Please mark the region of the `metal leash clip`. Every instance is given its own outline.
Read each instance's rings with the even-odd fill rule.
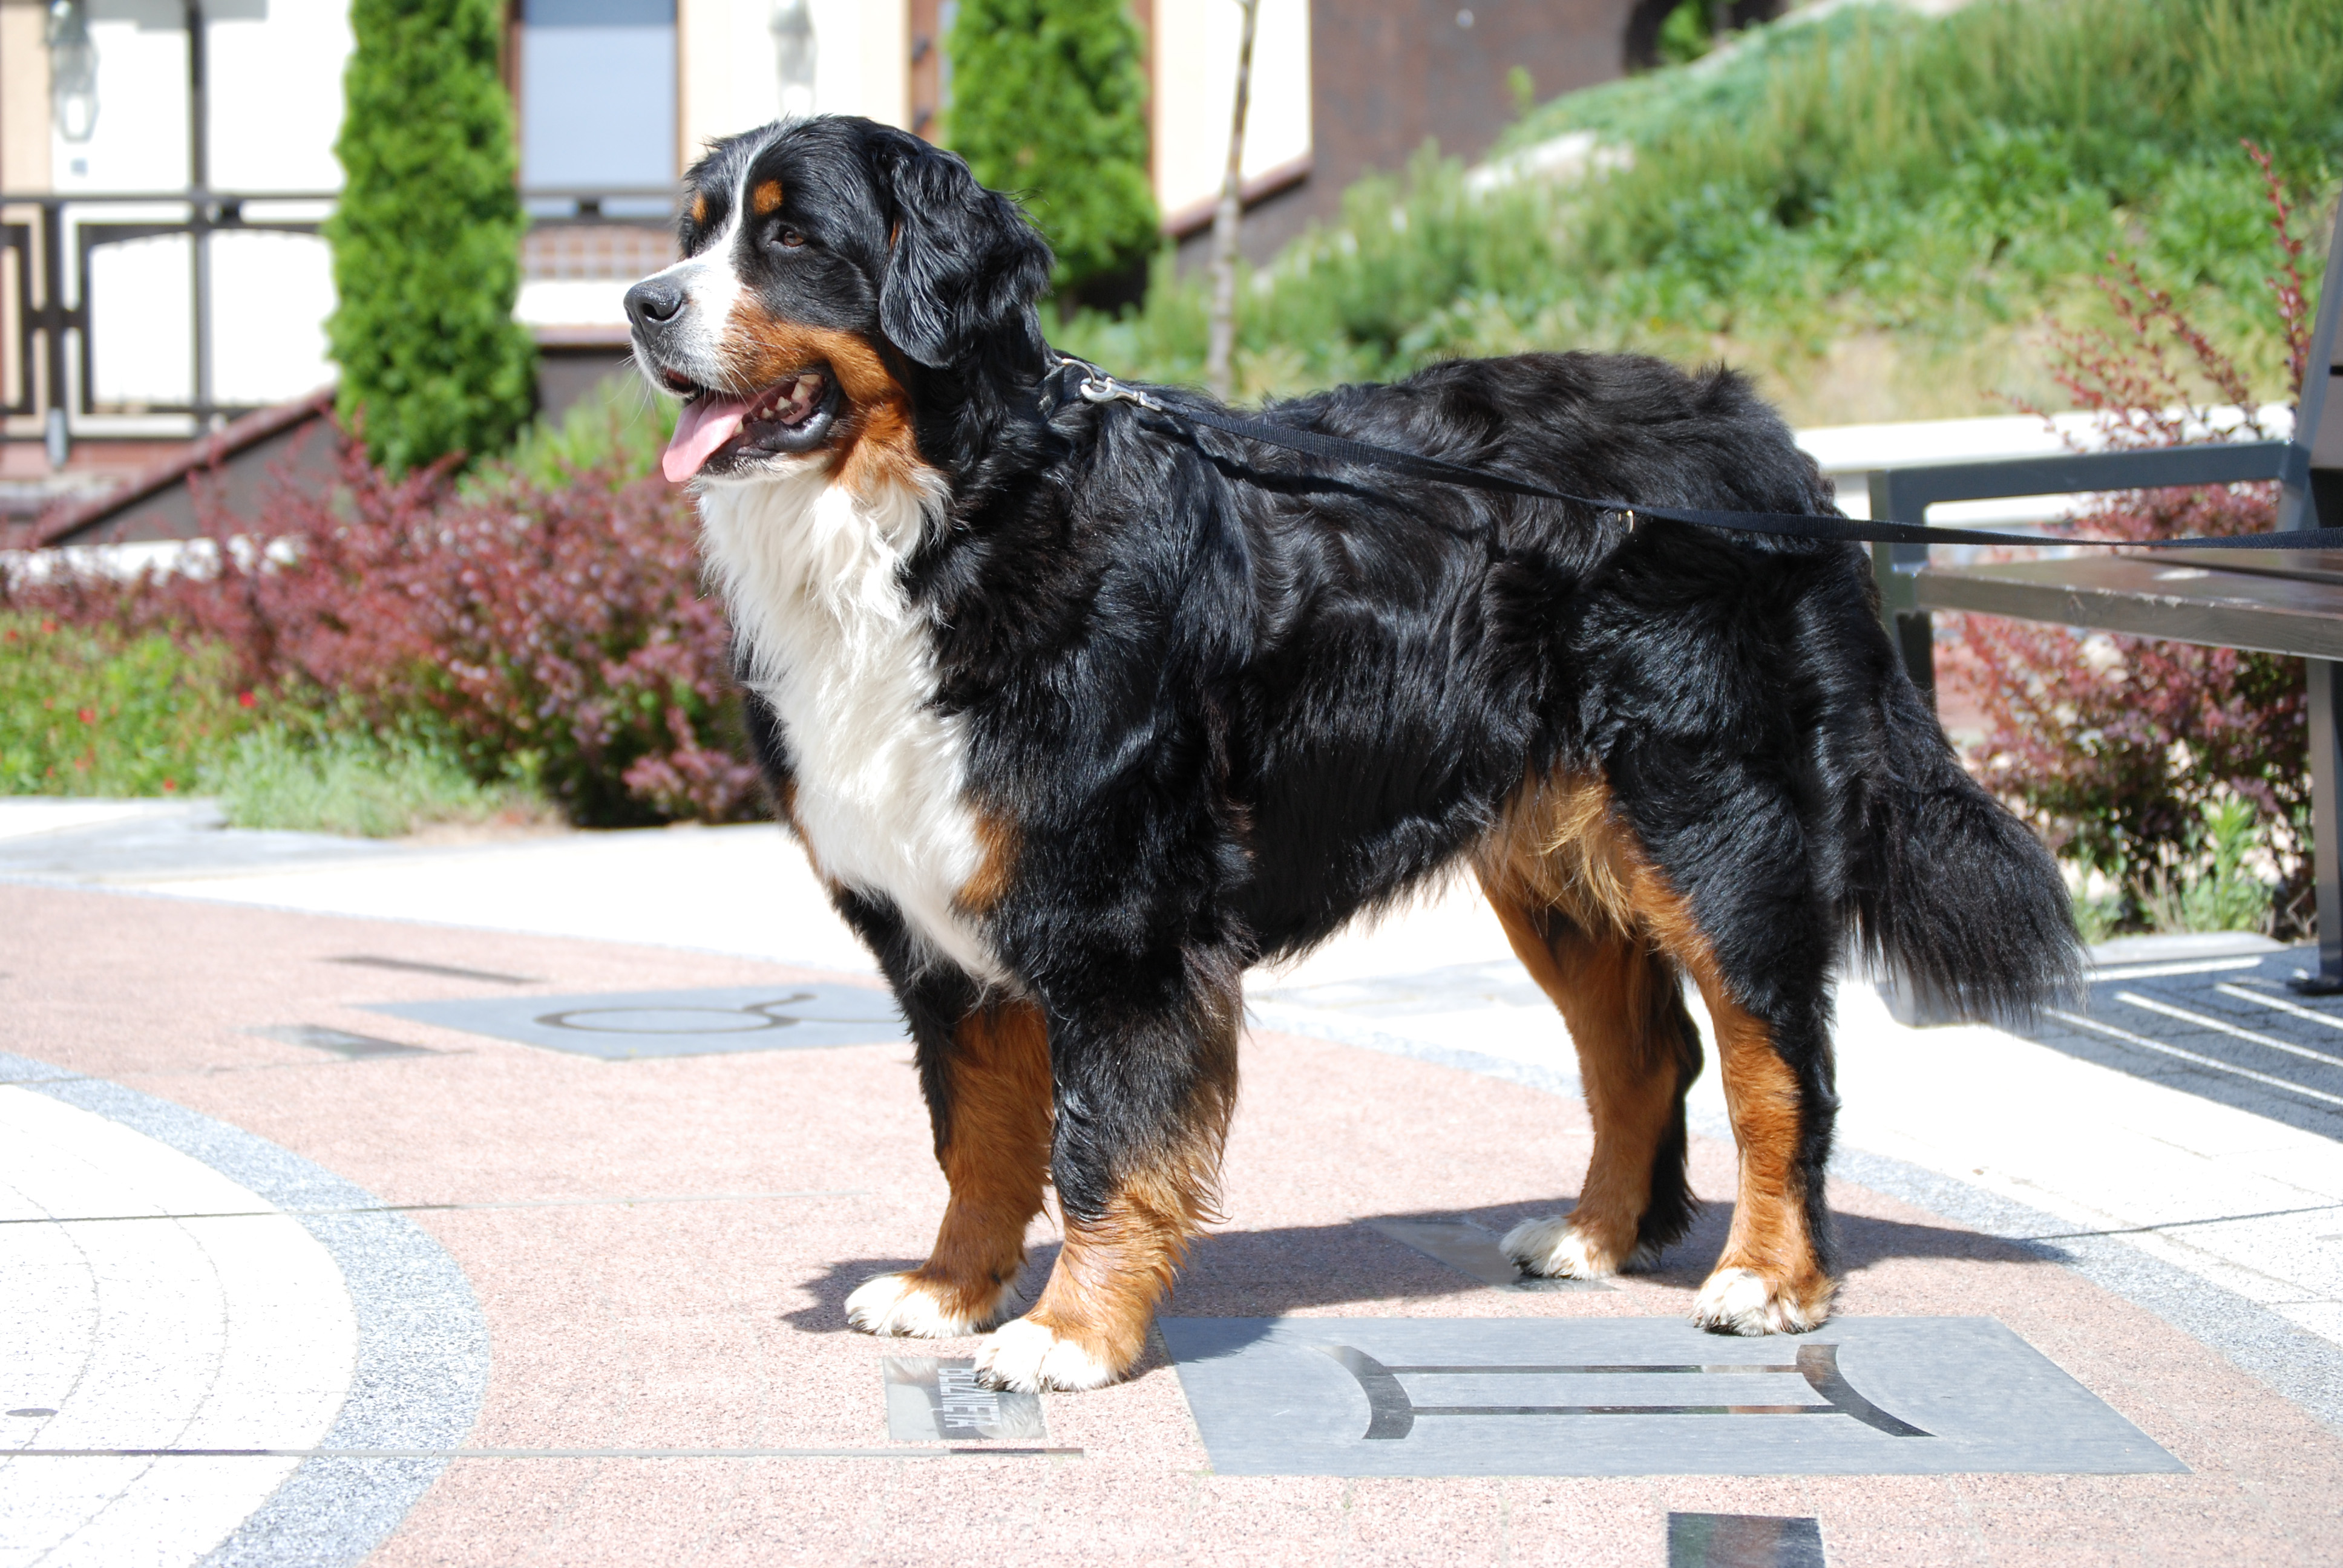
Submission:
[[[1097,367],[1084,364],[1083,367],[1087,373],[1078,386],[1078,392],[1084,400],[1096,405],[1122,399],[1142,407],[1159,413],[1168,412],[1160,402],[1145,392],[1124,385]]]

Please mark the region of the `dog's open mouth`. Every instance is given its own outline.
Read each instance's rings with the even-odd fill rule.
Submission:
[[[705,471],[724,471],[746,457],[801,454],[817,448],[827,437],[836,416],[837,390],[834,378],[825,367],[804,369],[749,398],[729,397],[704,387],[691,387],[661,465],[668,480],[679,484]]]

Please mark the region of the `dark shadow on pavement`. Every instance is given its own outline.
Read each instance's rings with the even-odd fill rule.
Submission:
[[[1365,1302],[1432,1300],[1489,1288],[1481,1282],[1386,1236],[1363,1221],[1353,1223],[1215,1231],[1195,1244],[1162,1311],[1172,1315],[1265,1318]],[[2022,1245],[1963,1230],[1842,1214],[1835,1217],[1842,1268],[1851,1273],[1884,1260],[1911,1258],[2023,1263],[2056,1261],[2056,1250],[2036,1244]],[[814,1302],[782,1319],[806,1332],[845,1332],[844,1299],[874,1274],[916,1267],[917,1260],[862,1259],[837,1261],[806,1286]],[[1695,1290],[1716,1262],[1731,1224],[1732,1204],[1705,1205],[1688,1235],[1639,1278]],[[1373,1216],[1379,1219],[1470,1222],[1497,1236],[1523,1219],[1567,1213],[1575,1200],[1559,1196],[1550,1201],[1463,1211],[1426,1211]],[[1056,1261],[1057,1242],[1034,1247],[1021,1280],[1021,1302],[1031,1304]]]

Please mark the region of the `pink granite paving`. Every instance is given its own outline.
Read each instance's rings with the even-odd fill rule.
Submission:
[[[905,1045],[608,1062],[439,1030],[358,1010],[361,1002],[850,979],[715,956],[92,892],[0,886],[5,1048],[172,1100],[276,1141],[398,1204],[696,1198],[426,1212],[416,1216],[468,1273],[492,1334],[489,1392],[470,1443],[481,1447],[878,1447],[888,1443],[877,1363],[884,1353],[970,1354],[974,1342],[880,1342],[844,1331],[839,1303],[865,1275],[921,1257],[944,1199]],[[2202,1344],[2076,1275],[1875,1192],[1834,1183],[1852,1270],[1840,1305],[1848,1313],[1994,1315],[2191,1467],[2189,1475],[1394,1480],[1215,1477],[1160,1349],[1121,1387],[1044,1400],[1052,1442],[1079,1458],[468,1460],[452,1464],[373,1561],[382,1564],[925,1563],[946,1561],[1658,1564],[1669,1510],[1818,1515],[1834,1564],[2343,1562],[2343,1441]],[[1469,1216],[1489,1225],[1566,1207],[1589,1147],[1584,1110],[1545,1093],[1449,1069],[1290,1036],[1253,1036],[1228,1160],[1227,1226],[1196,1251],[1171,1310],[1185,1315],[1648,1315],[1684,1312],[1730,1219],[1731,1151],[1696,1141],[1694,1182],[1711,1208],[1664,1269],[1610,1292],[1524,1294],[1490,1291],[1355,1222],[1377,1215]],[[427,1045],[441,1054],[350,1061],[245,1031],[299,1022]],[[538,977],[523,988],[324,962],[352,952]],[[1054,1249],[1037,1226],[1037,1271]]]

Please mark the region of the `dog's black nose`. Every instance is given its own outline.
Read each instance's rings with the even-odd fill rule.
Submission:
[[[685,302],[684,291],[679,284],[662,276],[653,276],[639,283],[628,289],[624,297],[625,307],[631,320],[639,327],[669,321],[679,312]]]

